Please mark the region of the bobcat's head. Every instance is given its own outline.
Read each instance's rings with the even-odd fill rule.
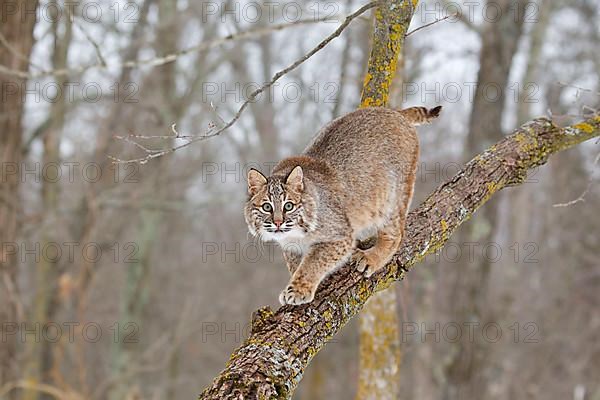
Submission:
[[[302,239],[311,228],[311,224],[314,224],[314,199],[305,190],[303,171],[300,166],[296,166],[287,177],[277,176],[266,177],[254,168],[248,172],[248,192],[249,198],[244,209],[245,217],[250,233],[257,236],[264,241],[276,241],[282,244],[295,239]]]

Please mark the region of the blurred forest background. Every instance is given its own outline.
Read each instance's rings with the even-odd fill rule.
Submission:
[[[2,85],[0,112],[0,266],[0,399],[193,399],[222,368],[232,350],[244,340],[251,311],[266,304],[273,306],[289,275],[276,246],[257,244],[248,234],[241,209],[246,195],[245,174],[250,166],[266,172],[282,157],[300,152],[321,125],[357,107],[370,45],[372,13],[357,19],[335,40],[252,102],[234,126],[219,135],[147,162],[113,163],[147,156],[146,148],[169,149],[232,118],[249,94],[330,34],[345,16],[365,3],[354,1],[207,2],[183,0],[0,1],[0,78]],[[495,196],[437,255],[428,258],[395,287],[401,336],[400,399],[600,399],[600,303],[598,143],[590,142],[558,155],[528,178],[528,183]],[[561,125],[600,105],[600,4],[595,0],[487,0],[469,1],[421,0],[410,29],[451,16],[408,36],[390,101],[393,106],[444,105],[441,119],[420,129],[421,157],[413,207],[437,186],[457,172],[460,165],[521,124],[537,116],[550,115]],[[358,319],[328,345],[310,365],[295,397],[299,399],[353,399],[359,374]]]

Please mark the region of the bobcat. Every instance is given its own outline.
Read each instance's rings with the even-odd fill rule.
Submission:
[[[384,266],[391,258],[402,240],[406,216],[413,193],[418,157],[418,141],[415,126],[429,122],[438,116],[441,110],[440,106],[429,110],[423,107],[414,107],[402,110],[379,108],[363,108],[343,116],[324,126],[301,155],[287,158],[278,163],[269,177],[252,168],[248,173],[248,199],[244,211],[250,233],[265,241],[276,241],[282,247],[284,259],[291,275],[291,280],[279,297],[281,304],[302,304],[311,302],[320,282],[337,268],[350,260],[354,262],[358,270],[368,277]],[[357,242],[376,236],[376,244],[368,250],[358,249]]]

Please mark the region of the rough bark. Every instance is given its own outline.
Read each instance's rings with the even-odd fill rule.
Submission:
[[[356,400],[377,400],[396,399],[399,394],[399,378],[401,358],[399,322],[397,312],[397,298],[395,290],[379,292],[367,302],[360,316],[359,327],[360,342],[359,349],[359,375]],[[405,35],[418,1],[388,1],[376,10],[373,34],[373,43],[363,87],[360,107],[379,106],[388,106],[391,86],[401,87],[402,59]]]
[[[373,35],[373,45],[364,81],[361,99],[361,107],[383,106],[387,104],[389,96],[389,89],[395,73],[398,59],[408,27],[418,0],[409,1],[401,0],[392,1],[388,0],[382,6],[377,8],[375,12],[375,25]]]
[[[311,359],[349,320],[360,311],[366,301],[376,292],[387,288],[395,281],[402,279],[407,272],[427,255],[440,249],[454,231],[495,193],[504,187],[518,185],[524,181],[528,170],[544,164],[550,155],[566,149],[591,138],[600,136],[600,116],[593,116],[576,125],[561,128],[544,118],[534,120],[522,126],[512,134],[473,158],[457,175],[437,188],[420,206],[409,214],[404,241],[392,261],[380,272],[366,279],[349,264],[344,266],[321,284],[313,302],[302,306],[283,306],[276,313],[265,307],[253,313],[251,335],[231,356],[226,368],[201,395],[199,399],[287,399],[291,397]]]
[[[153,271],[152,267],[153,255],[165,217],[163,210],[141,207],[139,214],[139,221],[137,227],[137,238],[136,260],[127,266],[125,286],[121,298],[120,322],[123,327],[132,322],[140,326],[144,326],[144,315],[150,299],[150,284]],[[108,398],[116,400],[134,398],[138,388],[122,377],[130,376],[130,370],[140,355],[140,347],[124,341],[114,341],[113,346],[112,359],[114,384],[109,393]],[[157,28],[158,38],[155,42],[155,48],[158,54],[166,54],[177,46],[181,31],[176,23],[177,3],[169,0],[159,0],[158,5],[158,18],[160,22]],[[180,108],[176,92],[176,63],[169,63],[158,68],[154,73],[165,99],[165,104],[161,106],[162,121],[179,120],[185,108]],[[151,184],[145,190],[143,197],[143,204],[148,205],[153,201],[165,201],[168,197],[168,192],[161,183],[166,180],[168,159],[161,157],[148,173]],[[174,144],[168,141],[163,144],[167,149]]]

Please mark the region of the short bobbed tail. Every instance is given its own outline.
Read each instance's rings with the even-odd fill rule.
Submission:
[[[431,109],[427,109],[426,107],[412,107],[404,109],[399,111],[404,118],[410,123],[415,126],[427,124],[439,116],[443,106],[438,106]]]

